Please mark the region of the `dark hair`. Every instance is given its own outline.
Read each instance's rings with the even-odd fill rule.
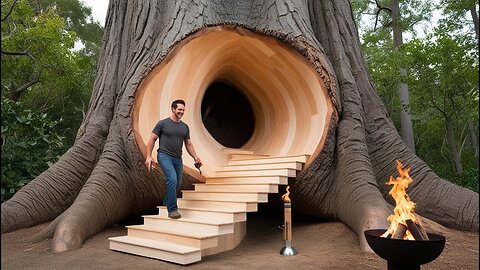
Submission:
[[[185,101],[180,99],[173,101],[171,105],[172,110],[173,109],[176,109],[179,103],[180,104],[181,104],[185,106]]]

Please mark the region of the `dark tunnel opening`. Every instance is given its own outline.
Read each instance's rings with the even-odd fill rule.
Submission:
[[[240,148],[252,137],[255,125],[255,120],[252,107],[246,96],[242,92],[231,85],[223,82],[213,82],[207,89],[202,100],[201,108],[202,120],[203,124],[212,137],[223,146],[231,148]]]

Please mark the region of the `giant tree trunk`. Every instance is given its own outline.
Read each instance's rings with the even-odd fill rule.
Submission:
[[[201,105],[205,89],[215,81],[225,82],[240,90],[249,100],[255,116],[254,132],[246,147],[272,155],[305,152],[311,155],[306,167],[297,178],[292,195],[299,209],[309,214],[342,221],[360,236],[362,249],[367,250],[362,231],[371,228],[387,228],[387,217],[391,212],[385,182],[395,171],[395,160],[399,159],[412,170],[413,185],[407,191],[417,206],[417,213],[447,226],[478,231],[478,194],[437,177],[428,166],[411,152],[400,138],[372,86],[362,55],[349,1],[329,0],[316,1],[276,0],[187,0],[167,1],[149,0],[141,1],[111,0],[107,17],[103,48],[89,109],[73,147],[54,165],[21,190],[10,200],[2,204],[2,233],[54,220],[45,231],[47,236],[53,235],[53,251],[59,252],[81,247],[83,241],[109,225],[133,215],[140,215],[152,210],[161,203],[165,188],[162,174],[158,172],[149,173],[144,166],[146,139],[156,121],[169,113],[170,100],[179,97],[187,100],[185,120],[191,127],[192,139],[205,165],[204,174],[212,173],[219,165],[218,144],[208,137],[202,126]],[[202,178],[194,173],[192,161],[185,158],[184,186]]]

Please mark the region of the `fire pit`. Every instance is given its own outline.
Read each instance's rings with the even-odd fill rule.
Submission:
[[[375,253],[387,261],[389,270],[402,269],[420,269],[420,265],[430,262],[439,256],[444,249],[445,241],[445,237],[431,233],[427,233],[420,220],[414,213],[415,203],[411,201],[409,197],[406,193],[406,188],[414,181],[409,175],[410,168],[404,169],[401,162],[397,159],[397,169],[400,175],[395,178],[392,175],[385,184],[393,186],[389,193],[394,198],[396,205],[394,209],[394,214],[390,215],[387,219],[390,223],[390,227],[386,230],[382,229],[368,230],[364,232],[367,242]]]
[[[445,245],[445,237],[437,234],[427,233],[429,240],[406,240],[381,237],[386,231],[385,229],[375,229],[371,230],[366,230],[364,233],[367,241],[372,250],[383,259],[387,260],[388,268],[389,270],[412,269],[420,269],[420,265],[431,262],[439,256],[443,250]]]

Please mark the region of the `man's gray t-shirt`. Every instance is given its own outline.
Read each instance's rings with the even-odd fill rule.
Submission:
[[[168,117],[158,122],[154,128],[152,132],[159,137],[159,145],[158,152],[164,153],[174,157],[180,158],[182,154],[182,148],[184,139],[190,139],[189,130],[188,125],[181,121],[177,123]]]

